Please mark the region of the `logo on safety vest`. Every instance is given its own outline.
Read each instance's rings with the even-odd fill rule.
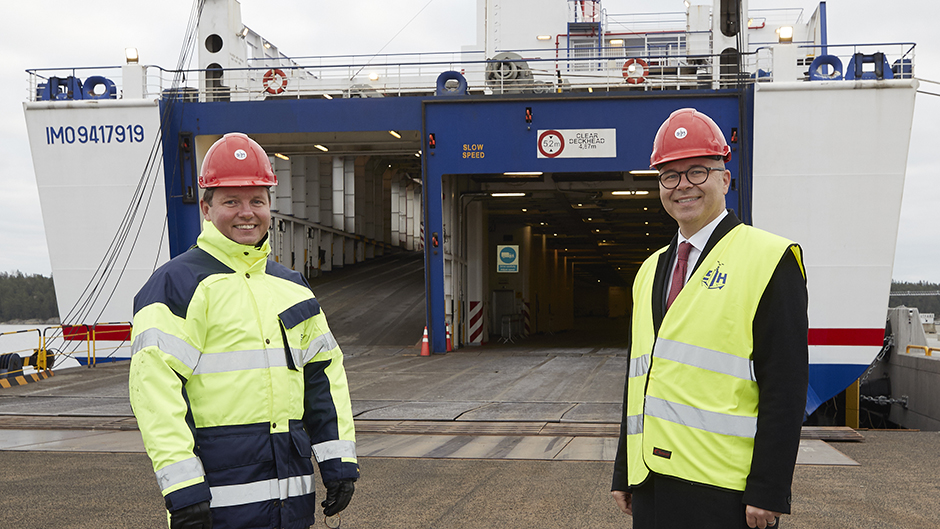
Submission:
[[[705,275],[701,283],[708,289],[720,289],[725,286],[727,278],[727,273],[721,273],[720,268],[723,264],[719,262],[714,270],[709,270]]]
[[[667,450],[655,447],[653,449],[653,455],[665,458],[666,459],[671,459],[672,453],[672,452]]]

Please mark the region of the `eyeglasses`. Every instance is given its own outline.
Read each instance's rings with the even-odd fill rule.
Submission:
[[[682,172],[670,171],[660,174],[659,179],[662,186],[667,189],[673,189],[679,186],[682,175],[685,175],[690,184],[699,185],[706,181],[711,171],[723,171],[725,168],[713,168],[701,166],[692,166],[687,170]]]

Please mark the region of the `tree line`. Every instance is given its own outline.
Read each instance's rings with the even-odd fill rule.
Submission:
[[[37,319],[46,320],[58,317],[58,313],[53,280],[52,277],[47,277],[37,274],[27,275],[17,271],[12,273],[0,272],[0,322],[15,320]]]
[[[911,296],[900,296],[892,295],[889,299],[889,307],[895,307],[902,306],[916,308],[922,313],[932,313],[940,317],[940,295],[934,294],[929,295]],[[891,292],[940,292],[940,284],[924,282],[892,282]]]

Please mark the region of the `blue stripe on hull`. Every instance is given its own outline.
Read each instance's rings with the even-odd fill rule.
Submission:
[[[805,411],[807,416],[810,414],[824,402],[836,396],[861,376],[867,368],[867,365],[847,364],[809,364],[809,384]]]

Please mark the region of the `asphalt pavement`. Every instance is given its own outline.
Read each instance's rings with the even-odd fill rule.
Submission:
[[[603,346],[581,352],[553,337],[554,351],[534,338],[526,345],[469,349],[422,358],[415,347],[352,347],[346,360],[358,427],[362,476],[352,503],[342,517],[342,528],[566,528],[631,527],[630,518],[619,513],[609,496],[611,445],[615,440],[618,384],[622,384],[623,354]],[[5,528],[165,528],[161,497],[126,400],[127,363],[63,370],[51,378],[0,392],[0,521]],[[883,528],[940,528],[940,432],[863,431],[862,441],[821,443],[839,456],[814,464],[806,457],[796,470],[793,488],[794,514],[783,519],[782,528],[858,527]]]

